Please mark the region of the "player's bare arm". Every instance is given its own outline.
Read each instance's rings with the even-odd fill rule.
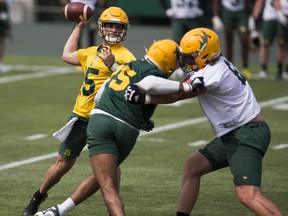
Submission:
[[[80,64],[77,53],[78,49],[78,42],[80,39],[81,33],[84,27],[89,21],[89,20],[87,21],[83,19],[83,16],[78,17],[82,20],[78,23],[76,25],[73,31],[67,41],[64,47],[62,56],[62,60],[67,63],[70,64],[80,66]]]
[[[165,79],[161,78],[154,78],[154,76],[151,80],[149,76],[134,85],[129,86],[125,93],[125,99],[129,102],[135,104],[164,104],[171,103],[188,98],[195,97],[206,92],[207,90],[204,85],[203,77],[197,77],[192,81],[184,83]]]

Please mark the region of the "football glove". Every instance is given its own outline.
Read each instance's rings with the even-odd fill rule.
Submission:
[[[224,29],[224,25],[221,19],[217,16],[213,16],[212,19],[213,29],[217,31],[223,30]]]
[[[192,92],[194,92],[198,91],[203,88],[205,87],[204,82],[204,78],[202,77],[197,77],[193,79],[191,84],[192,86]]]
[[[261,38],[259,34],[256,30],[254,30],[250,33],[249,40],[249,47],[251,50],[252,51],[257,51],[262,44]]]
[[[249,16],[248,23],[248,27],[250,32],[255,31],[256,27],[255,20],[253,16]]]
[[[126,101],[127,101],[133,104],[145,104],[145,102],[146,94],[142,93],[140,93],[140,90],[138,86],[134,85],[129,85],[131,86],[128,86],[125,92],[125,94],[124,96]]]
[[[149,132],[153,130],[154,126],[154,121],[150,119],[147,121],[147,122],[141,125],[141,129],[147,131],[145,132]]]
[[[282,25],[285,27],[287,27],[288,20],[287,19],[287,18],[282,11],[277,11],[277,14],[278,20],[281,24]]]

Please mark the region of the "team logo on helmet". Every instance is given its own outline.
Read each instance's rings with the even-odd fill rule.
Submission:
[[[198,40],[200,44],[200,50],[203,51],[207,45],[208,41],[208,37],[210,37],[205,33],[207,32],[201,31],[203,34],[204,35],[196,34],[196,36],[200,36],[198,37],[202,38],[203,42],[202,42],[199,40]]]

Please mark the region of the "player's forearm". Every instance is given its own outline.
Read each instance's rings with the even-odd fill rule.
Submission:
[[[79,61],[77,55],[78,46],[78,42],[80,39],[81,33],[83,28],[77,25],[74,29],[67,41],[64,47],[62,55],[62,60],[70,64],[78,65],[79,63]]]
[[[139,82],[135,84],[140,88],[140,89],[146,93],[153,95],[164,95],[180,92],[191,92],[193,87],[189,84],[183,83],[177,82],[179,81],[168,80],[163,78],[152,76],[147,76]]]

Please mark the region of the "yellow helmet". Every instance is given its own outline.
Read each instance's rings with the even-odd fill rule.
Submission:
[[[194,70],[198,70],[204,67],[205,65],[219,57],[221,53],[220,45],[218,35],[213,31],[207,28],[195,28],[186,33],[182,38],[180,44],[181,55],[179,64],[184,72],[189,72]]]
[[[150,62],[157,66],[163,73],[167,75],[167,77],[171,75],[178,67],[179,46],[178,45],[175,41],[168,39],[162,39],[164,40],[159,40],[153,43],[150,47],[146,52],[145,59]]]
[[[121,8],[113,6],[114,7],[110,7],[103,11],[98,20],[98,26],[99,30],[98,33],[100,37],[104,39],[108,42],[114,44],[116,44],[120,42],[125,40],[128,28],[129,28],[129,20],[127,15]],[[109,36],[108,32],[105,28],[105,24],[107,24],[108,23],[114,23],[123,25],[123,27],[122,31],[119,36],[115,37],[113,37]]]

